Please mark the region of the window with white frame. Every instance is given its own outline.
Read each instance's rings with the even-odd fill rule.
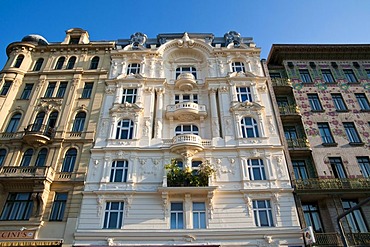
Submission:
[[[322,228],[321,218],[319,212],[319,208],[316,204],[312,203],[307,203],[309,204],[302,204],[303,213],[304,213],[305,222],[307,226],[311,226],[315,232],[319,233],[323,232],[323,226]]]
[[[334,93],[336,94],[331,94],[333,101],[335,107],[337,111],[347,111],[347,107],[341,94],[339,93]]]
[[[361,208],[359,209],[353,210],[353,211],[346,215],[346,222],[350,228],[350,232],[355,233],[368,233],[368,229],[366,224],[362,213]],[[342,202],[343,210],[346,211],[356,206],[357,202],[353,200],[342,200]]]
[[[170,228],[173,229],[183,229],[184,227],[184,215],[183,206],[183,202],[172,202],[170,206],[171,206],[170,221]]]
[[[370,161],[369,157],[356,157],[357,159],[357,161],[361,170],[362,175],[366,178],[370,178]]]
[[[206,227],[206,207],[204,202],[193,202],[193,229],[205,229]]]
[[[198,127],[194,125],[180,125],[176,127],[175,132],[176,135],[191,134],[197,135],[199,134]]]
[[[363,93],[358,93],[356,94],[355,95],[355,96],[361,109],[362,110],[366,110],[366,111],[370,110],[370,104],[365,94]]]
[[[138,63],[132,63],[128,65],[127,70],[127,75],[132,74],[139,74],[140,72],[140,64]]]
[[[265,170],[263,160],[261,159],[249,159],[248,162],[248,169],[249,179],[252,180],[266,180]]]
[[[113,161],[111,169],[110,178],[110,182],[127,182],[128,170],[128,161],[126,160],[115,160],[117,161]]]
[[[252,102],[252,96],[251,91],[249,87],[237,87],[236,89],[237,93],[237,97],[239,102],[246,102],[244,101]]]
[[[175,78],[177,79],[179,75],[185,73],[189,73],[193,75],[196,80],[197,78],[196,68],[195,67],[187,66],[182,66],[177,68],[176,69],[176,73]]]
[[[232,72],[245,72],[245,66],[243,62],[232,62]]]
[[[256,226],[261,227],[273,227],[274,225],[273,221],[271,205],[270,200],[253,200],[253,209],[255,222]]]
[[[245,117],[241,119],[242,137],[245,138],[250,138],[259,137],[259,134],[257,122],[254,118],[249,117]]]
[[[352,122],[344,122],[343,125],[345,129],[346,134],[350,143],[362,143],[362,142],[359,135],[357,131],[354,123]]]
[[[122,104],[126,102],[130,103],[134,103],[136,102],[137,90],[138,89],[123,89],[122,96],[121,104],[122,102]]]
[[[175,104],[183,102],[189,102],[198,103],[198,95],[196,94],[175,94]]]
[[[116,130],[116,139],[133,139],[133,135],[134,125],[133,121],[129,119],[123,119],[118,122]]]
[[[103,226],[104,229],[120,229],[122,226],[123,218],[124,206],[124,202],[112,201],[108,202],[106,202],[106,206],[105,210]]]

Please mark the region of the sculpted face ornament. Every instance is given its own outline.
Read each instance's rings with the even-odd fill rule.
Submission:
[[[140,47],[138,46],[142,46],[146,43],[147,39],[147,35],[144,34],[140,32],[135,32],[137,33],[132,34],[130,38],[130,42],[132,46],[133,49],[137,49]]]

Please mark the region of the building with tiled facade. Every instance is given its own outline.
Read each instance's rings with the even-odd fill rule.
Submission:
[[[160,34],[152,39],[141,33],[134,33],[130,39],[119,39],[111,55],[111,68],[105,91],[95,145],[92,149],[78,224],[75,235],[75,246],[284,246],[303,246],[303,241],[282,144],[279,135],[264,68],[260,60],[260,51],[251,38],[244,38],[235,32],[229,32],[223,37],[216,37],[212,34],[183,33],[179,34]],[[178,166],[165,166],[175,160]],[[207,169],[210,173],[201,173]]]
[[[49,43],[45,38],[38,35],[28,35],[20,41],[9,44],[7,48],[8,59],[0,75],[0,153],[0,246],[39,246],[72,245],[81,202],[87,165],[90,158],[90,150],[93,144],[110,63],[110,52],[114,47],[114,42],[90,42],[88,33],[84,30],[76,28],[67,31],[64,42]]]
[[[316,240],[318,245],[341,246],[337,218],[340,214],[370,197],[370,92],[370,45],[273,45],[267,61],[275,98],[280,117],[279,125],[283,130],[289,155],[287,157],[293,185],[295,190],[297,206],[301,223],[303,228],[311,226],[315,232]],[[341,220],[349,245],[358,245],[367,246],[370,242],[370,204],[365,204],[359,209],[352,212]]]

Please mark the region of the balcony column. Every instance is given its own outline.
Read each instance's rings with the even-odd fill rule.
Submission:
[[[121,85],[117,85],[116,88],[116,93],[114,103],[116,104],[120,104],[121,102],[122,94],[123,90],[122,85],[120,86]]]
[[[210,98],[210,107],[212,126],[212,137],[219,137],[220,135],[219,122],[217,108],[216,94],[217,90],[216,88],[211,88],[210,90],[209,88]]]
[[[192,199],[190,194],[185,194],[184,206],[185,216],[185,229],[191,229],[192,227],[192,221],[191,223],[192,216],[191,218],[192,210]]]
[[[251,84],[250,90],[251,88],[251,93],[253,96],[255,102],[261,102],[259,95],[256,89],[256,84],[257,83],[253,82]]]
[[[139,84],[137,90],[137,96],[136,101],[135,103],[139,106],[141,107],[142,105],[142,101],[143,89],[143,85],[141,84]]]
[[[235,83],[230,82],[230,92],[232,105],[236,104],[238,102],[237,95],[236,87]]]
[[[162,138],[162,128],[163,110],[163,95],[165,91],[165,89],[163,88],[158,88],[156,89],[157,97],[157,103],[156,122],[155,121],[156,126],[155,137],[158,138]]]

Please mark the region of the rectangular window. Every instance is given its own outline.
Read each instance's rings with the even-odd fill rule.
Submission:
[[[181,66],[183,67],[178,67],[176,70],[175,78],[177,79],[180,74],[187,73],[192,74],[194,77],[194,79],[198,79],[197,78],[196,68],[194,67],[185,67]]]
[[[51,211],[50,218],[49,220],[52,221],[62,221],[64,216],[65,209],[67,201],[68,193],[56,193],[55,196]]]
[[[34,84],[26,84],[23,91],[21,95],[21,99],[28,100],[30,97],[32,89]]]
[[[206,227],[206,210],[205,203],[203,202],[193,202],[193,228],[196,229],[205,229]]]
[[[330,130],[329,124],[327,123],[318,123],[319,132],[322,140],[323,144],[331,144],[335,143],[334,140],[334,139]]]
[[[183,102],[189,102],[198,103],[198,95],[196,94],[176,94],[175,97],[175,104]]]
[[[232,62],[232,71],[235,72],[245,72],[245,68],[244,63],[240,62]]]
[[[123,89],[122,98],[122,99],[121,103],[125,103],[126,102],[131,103],[135,103],[136,101],[137,89]]]
[[[337,178],[345,178],[347,177],[344,169],[342,161],[340,157],[331,157],[333,158],[329,158],[329,160],[333,173],[334,177]]]
[[[183,229],[184,227],[184,220],[183,203],[181,202],[172,202],[171,205],[171,211],[170,224],[170,228],[173,229]]]
[[[106,202],[106,206],[105,211],[103,228],[106,229],[120,229],[122,226],[124,207],[124,202]]]
[[[265,170],[264,167],[263,160],[259,159],[249,159],[248,162],[248,169],[249,179],[252,180],[266,180]]]
[[[68,83],[69,82],[61,82],[58,89],[56,96],[58,98],[63,98],[65,94]]]
[[[370,178],[370,161],[369,157],[356,157],[357,159],[357,161],[361,170],[363,177],[368,178]]]
[[[341,94],[331,94],[333,101],[335,107],[337,111],[347,111],[347,107]]]
[[[270,74],[270,77],[271,79],[282,78],[280,73],[278,72],[273,72],[268,74]]]
[[[56,82],[49,82],[49,83],[44,96],[45,98],[49,98],[53,97],[53,94],[56,86]]]
[[[304,160],[292,160],[292,163],[295,176],[296,179],[308,179],[308,176],[306,164]]]
[[[0,220],[29,220],[29,219],[31,215],[33,205],[33,201],[31,198],[31,193],[9,193],[8,197],[1,215]]]
[[[246,102],[244,101],[252,102],[252,96],[251,91],[249,87],[237,87],[236,89],[237,93],[237,97],[239,102]]]
[[[124,160],[120,160],[122,161],[114,161],[112,164],[111,172],[110,177],[110,182],[127,182],[128,165],[128,161]]]
[[[347,122],[343,123],[345,130],[345,131],[350,143],[362,143],[362,142],[357,131],[353,122]]]
[[[368,100],[365,94],[363,93],[359,93],[355,94],[355,96],[362,111],[363,110],[370,110],[370,105]]]
[[[309,103],[312,111],[323,111],[323,110],[318,94],[307,94]]]
[[[11,86],[12,82],[10,81],[5,81],[1,90],[0,95],[3,96],[7,95],[8,92]]]
[[[356,83],[357,81],[356,77],[352,69],[344,69],[343,71],[346,78],[349,83]]]
[[[323,69],[321,70],[323,78],[326,83],[334,83],[335,81],[330,69]]]
[[[82,93],[81,98],[85,98],[86,99],[91,97],[92,90],[93,88],[93,84],[95,83],[91,82],[86,82],[83,89]]]
[[[306,224],[307,226],[311,226],[315,232],[320,233],[324,232],[323,231],[323,229],[319,212],[319,209],[317,205],[315,204],[309,203],[311,204],[302,204],[302,207]]]
[[[304,83],[312,83],[312,81],[309,71],[306,69],[300,69],[299,72],[301,80]]]
[[[253,209],[255,221],[256,226],[261,227],[270,227],[274,226],[273,222],[272,211],[270,203],[270,200],[253,200]]]
[[[367,69],[366,72],[368,79],[370,79],[370,69]]]
[[[357,233],[368,233],[368,231],[364,218],[360,209],[357,209],[346,215],[346,221],[345,221],[348,225],[350,229],[350,232]],[[352,208],[357,205],[357,202],[352,200],[342,200],[342,202],[343,210],[346,211]]]
[[[140,64],[136,63],[131,63],[133,64],[129,64],[127,70],[127,75],[132,74],[139,74],[140,72]]]

